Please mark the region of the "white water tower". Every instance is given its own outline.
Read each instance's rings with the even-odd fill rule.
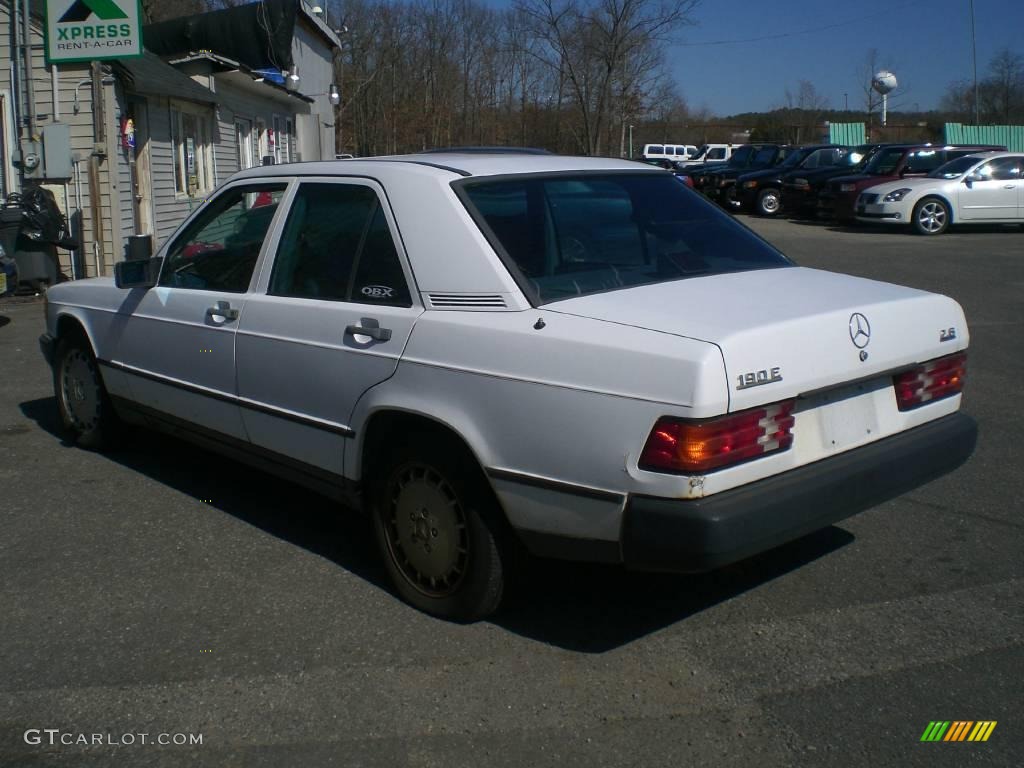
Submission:
[[[891,72],[887,70],[881,70],[874,75],[871,83],[871,87],[882,96],[882,126],[885,126],[887,121],[887,110],[888,94],[896,88],[898,84],[896,76]]]

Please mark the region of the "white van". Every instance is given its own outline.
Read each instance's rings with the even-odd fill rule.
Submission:
[[[734,150],[741,145],[727,144],[707,144],[701,146],[699,150],[692,156],[684,161],[685,165],[724,163],[729,160]]]
[[[645,160],[658,159],[666,159],[674,161],[680,161],[689,160],[697,154],[698,148],[694,145],[672,144],[644,144],[642,155]]]

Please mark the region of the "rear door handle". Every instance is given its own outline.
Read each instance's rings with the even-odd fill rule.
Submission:
[[[215,305],[207,309],[207,316],[223,317],[227,320],[234,320],[238,318],[239,314],[239,310],[231,307],[228,301],[221,300],[216,302]]]
[[[390,329],[378,327],[367,327],[360,325],[348,325],[346,328],[346,333],[352,335],[358,335],[367,336],[378,341],[389,341],[393,333]]]

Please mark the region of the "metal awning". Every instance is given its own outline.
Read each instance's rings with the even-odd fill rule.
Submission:
[[[185,99],[205,103],[217,103],[216,94],[200,85],[184,74],[165,62],[159,56],[145,50],[141,57],[121,59],[112,62],[113,66],[125,74],[130,90],[140,95],[154,95]]]

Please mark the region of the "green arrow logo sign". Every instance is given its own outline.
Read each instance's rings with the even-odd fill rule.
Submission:
[[[61,23],[86,21],[94,14],[101,20],[110,20],[125,19],[129,16],[112,0],[76,0],[60,19]]]

